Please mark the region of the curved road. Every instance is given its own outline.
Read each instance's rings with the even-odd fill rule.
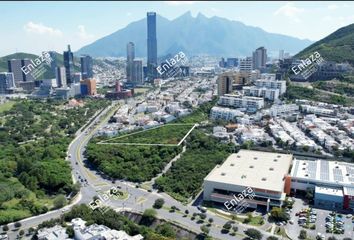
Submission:
[[[88,142],[98,129],[102,125],[108,121],[110,114],[103,116],[107,113],[111,113],[114,106],[112,105],[95,117],[91,124],[87,126],[85,130],[78,132],[77,136],[68,147],[68,158],[71,164],[74,181],[80,181],[82,186],[80,192],[75,198],[70,205],[58,210],[48,212],[48,213],[32,217],[19,221],[22,224],[21,229],[27,230],[31,227],[35,227],[42,222],[53,218],[57,218],[76,204],[88,204],[94,196],[115,186],[119,186],[124,191],[128,192],[128,198],[124,200],[118,200],[112,199],[106,204],[110,207],[117,210],[129,210],[135,212],[143,212],[146,208],[151,208],[157,198],[164,198],[165,202],[165,206],[175,206],[180,209],[182,213],[187,209],[190,211],[188,217],[183,217],[183,214],[177,212],[171,213],[167,210],[163,208],[157,210],[158,217],[162,218],[196,232],[201,232],[200,227],[203,224],[198,224],[190,219],[193,213],[199,213],[198,209],[194,206],[185,206],[168,195],[164,193],[150,192],[140,188],[136,188],[135,184],[121,181],[114,184],[110,181],[102,177],[99,173],[94,170],[89,169],[84,166],[84,158],[83,153]],[[216,239],[243,239],[243,231],[251,226],[241,224],[237,224],[239,235],[233,236],[221,233],[222,227],[228,219],[225,218],[208,211],[206,221],[210,218],[214,219],[209,235]],[[10,230],[8,233],[10,239],[16,239],[17,231],[15,231],[13,223],[9,224]],[[272,234],[262,230],[266,227],[258,228],[264,235],[264,239]]]

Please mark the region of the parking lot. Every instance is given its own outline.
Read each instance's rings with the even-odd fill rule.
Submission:
[[[333,211],[314,208],[312,208],[316,214],[316,219],[313,224],[317,227],[313,230],[304,228],[298,224],[299,216],[296,216],[296,213],[300,212],[304,209],[310,207],[304,203],[301,199],[296,199],[295,197],[295,202],[293,206],[293,209],[290,214],[290,218],[293,222],[293,224],[287,224],[286,229],[291,238],[297,239],[300,231],[304,229],[306,230],[309,237],[314,238],[316,237],[318,233],[321,233],[326,239],[331,236],[335,236],[338,239],[342,239],[346,237],[354,239],[354,223],[352,223],[352,218],[347,218],[347,215],[343,215],[342,220],[343,222],[344,234],[338,234],[326,233],[326,217]]]

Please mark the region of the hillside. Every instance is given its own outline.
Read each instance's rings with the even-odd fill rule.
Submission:
[[[295,53],[311,44],[310,40],[303,40],[285,35],[269,33],[257,27],[248,26],[238,21],[233,21],[216,16],[209,18],[200,13],[194,18],[189,11],[181,16],[173,20],[169,20],[161,16],[157,15],[156,19],[157,25],[158,56],[173,54],[177,52],[182,51],[188,55],[196,55],[205,54],[215,56],[223,56],[227,57],[236,56],[250,56],[255,49],[261,46],[267,47],[268,52],[277,52],[281,49],[285,49],[288,52]],[[146,48],[147,28],[146,19],[144,16],[142,19],[131,23],[125,27],[90,44],[81,48],[77,53],[82,54],[88,54],[97,57],[113,57],[126,56],[126,44],[131,41],[135,44],[136,57],[146,57],[147,50]]]
[[[313,53],[313,52],[318,51],[325,60],[339,62],[348,62],[352,65],[354,65],[354,23],[345,27],[343,27],[334,32],[321,40],[316,42],[303,50],[294,56],[297,58],[305,58]]]
[[[8,60],[15,59],[25,59],[25,58],[34,60],[34,59],[38,58],[38,55],[31,54],[27,53],[21,53],[16,53],[1,57],[0,58],[0,72],[7,72],[8,70]],[[55,78],[55,74],[51,71],[50,66],[46,65],[45,66],[46,72],[39,78],[42,79]],[[58,66],[62,66],[64,65],[63,60],[63,55],[58,53],[56,53],[55,57]],[[80,59],[75,57],[74,56],[75,65],[75,69],[76,71],[80,71]]]

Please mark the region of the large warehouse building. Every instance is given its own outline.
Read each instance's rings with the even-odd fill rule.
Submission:
[[[322,208],[332,209],[336,208],[337,209],[354,209],[354,165],[349,163],[320,160],[312,161],[306,160],[294,160],[293,167],[291,173],[291,188],[293,192],[301,191],[305,191],[309,188],[314,189],[314,196],[315,206]]]
[[[305,193],[311,189],[314,193],[314,205],[319,208],[330,209],[350,209],[354,210],[354,164],[323,160],[318,160],[314,161],[293,159],[293,155],[245,150],[240,150],[238,153],[232,154],[227,158],[223,164],[215,167],[204,180],[204,200],[213,202],[224,206],[229,210],[228,206],[237,207],[238,201],[232,200],[246,189],[252,189],[254,193],[254,197],[250,198],[245,197],[243,201],[247,202],[248,207],[253,208],[260,206],[265,206],[267,210],[274,206],[281,206],[287,194],[294,193]]]
[[[245,198],[250,208],[255,208],[258,206],[266,206],[267,210],[273,206],[281,206],[285,198],[286,194],[290,194],[290,184],[289,171],[293,158],[291,154],[284,154],[243,150],[229,156],[223,164],[215,167],[204,180],[204,200],[211,201],[223,204],[228,201],[230,201],[237,195],[247,188],[251,188],[256,195],[251,199]]]

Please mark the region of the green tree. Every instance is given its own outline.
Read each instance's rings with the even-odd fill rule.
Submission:
[[[74,238],[74,234],[75,236],[74,231],[74,230],[72,226],[68,226],[66,229],[66,233],[68,234],[69,238]]]
[[[19,228],[23,225],[19,222],[15,222],[14,224],[15,228]]]
[[[175,239],[176,237],[176,233],[174,229],[171,225],[172,224],[165,223],[161,225],[158,225],[156,229],[157,233],[158,233],[166,237]]]
[[[286,213],[283,208],[275,207],[273,207],[270,213],[272,218],[276,221],[287,221],[288,219],[288,217]]]
[[[158,209],[162,208],[165,202],[163,198],[160,198],[156,199],[153,205],[154,208]]]
[[[202,232],[203,232],[205,236],[209,234],[210,230],[207,226],[203,225],[200,227],[200,228]]]
[[[274,236],[270,236],[266,239],[269,240],[278,240],[278,238]]]
[[[22,236],[23,236],[25,232],[24,231],[22,228],[19,232],[19,235]]]
[[[3,231],[5,232],[9,231],[9,229],[8,225],[4,225],[2,228]]]
[[[305,230],[301,230],[299,235],[298,238],[301,239],[306,239],[307,237],[307,232]]]
[[[143,214],[143,217],[145,217],[151,220],[151,221],[156,218],[157,213],[155,209],[148,208],[150,209],[146,209]]]
[[[259,240],[262,239],[263,236],[259,230],[250,228],[251,229],[247,229],[245,232],[245,234],[249,237],[253,239]]]
[[[55,198],[53,202],[54,206],[54,209],[58,209],[61,208],[67,204],[67,201],[64,195],[61,194],[59,195]]]

